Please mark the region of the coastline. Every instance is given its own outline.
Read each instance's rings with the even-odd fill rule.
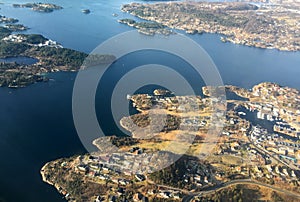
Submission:
[[[264,10],[254,6],[247,8],[252,4],[233,2],[227,3],[181,2],[161,3],[152,4],[136,3],[126,4],[122,6],[121,10],[141,19],[150,21],[148,23],[158,23],[171,29],[183,30],[188,34],[197,34],[207,33],[224,35],[219,39],[224,43],[229,42],[235,44],[244,45],[249,47],[253,47],[267,49],[276,49],[280,51],[284,51],[295,52],[300,51],[300,44],[299,39],[297,36],[297,24],[287,25],[277,20],[273,20],[273,18],[280,18],[273,13],[271,7]],[[288,18],[289,14],[289,10],[287,8],[283,14]],[[211,20],[207,19],[207,15],[216,19],[212,23]],[[277,7],[281,9],[285,9],[283,4]],[[300,15],[297,15],[294,20],[300,19]],[[261,17],[261,13],[266,13],[264,17]],[[221,10],[225,13],[219,12],[217,11]],[[181,16],[185,20],[180,20]],[[227,18],[235,21],[231,22]],[[287,35],[291,36],[288,38],[285,36]],[[242,9],[237,11],[234,9]],[[269,15],[271,17],[265,17]]]
[[[298,162],[280,158],[283,154],[276,149],[278,141],[283,141],[296,148],[300,151],[300,146],[291,143],[289,139],[282,139],[278,140],[276,135],[268,133],[263,127],[255,125],[246,118],[246,114],[256,112],[265,114],[267,118],[259,118],[269,120],[276,119],[275,125],[292,125],[292,120],[298,117],[300,113],[298,109],[297,100],[300,96],[300,91],[270,82],[264,82],[256,85],[250,90],[231,85],[220,86],[248,100],[233,99],[226,102],[232,106],[226,110],[226,124],[218,142],[214,144],[214,152],[210,154],[211,159],[206,159],[205,164],[198,158],[203,146],[213,146],[205,140],[205,135],[210,126],[212,120],[207,118],[207,113],[202,110],[196,112],[199,116],[196,120],[188,116],[197,109],[187,107],[185,112],[175,102],[169,101],[177,97],[154,96],[143,94],[137,94],[130,97],[136,96],[142,99],[132,99],[135,107],[142,103],[149,103],[149,99],[157,103],[163,103],[164,109],[173,114],[181,114],[182,119],[179,124],[186,125],[187,129],[181,128],[179,134],[175,121],[167,122],[168,131],[161,131],[155,138],[141,137],[131,137],[115,138],[105,137],[94,140],[93,144],[98,147],[100,151],[80,156],[76,158],[72,157],[49,162],[42,168],[41,173],[45,182],[46,180],[44,171],[50,163],[52,168],[48,170],[52,177],[52,182],[57,190],[70,198],[81,197],[71,189],[59,180],[63,178],[72,181],[80,175],[83,183],[79,185],[81,189],[83,184],[91,187],[91,182],[100,185],[110,185],[112,192],[102,193],[99,197],[108,199],[112,196],[132,197],[132,194],[125,192],[116,192],[120,187],[125,190],[130,190],[134,193],[138,190],[133,188],[129,185],[144,186],[144,190],[153,189],[162,194],[165,186],[171,192],[180,194],[169,198],[173,200],[178,200],[190,195],[197,196],[190,193],[201,193],[207,189],[211,189],[225,183],[232,183],[236,180],[252,180],[261,183],[265,186],[271,186],[275,189],[279,189],[283,184],[285,190],[294,192],[297,197],[300,192],[296,185],[287,184],[286,178],[299,179],[300,175],[296,166]],[[186,175],[193,179],[187,184],[177,184],[173,182],[174,175],[162,175],[174,166],[150,174],[145,171],[136,175],[125,170],[124,173],[117,171],[115,166],[124,163],[129,166],[132,160],[141,157],[147,165],[151,164],[150,158],[144,158],[143,154],[155,151],[164,151],[174,155],[180,155],[182,145],[178,144],[172,150],[164,150],[170,142],[189,134],[182,131],[186,130],[190,131],[190,126],[195,127],[197,140],[190,145],[193,149],[183,155],[184,165],[191,163],[196,164],[213,166],[218,172],[213,174],[216,178],[205,176],[200,177],[199,172],[196,177],[194,171],[184,170],[182,177],[175,182],[182,181]],[[267,155],[271,157],[278,169],[290,169],[289,173],[272,172],[271,165],[264,158],[268,159]],[[210,110],[211,103],[209,98],[197,98],[200,108]],[[136,114],[129,117],[125,117],[136,121],[135,124],[144,126],[146,121],[145,117],[135,119]],[[255,166],[242,163],[244,152],[253,157],[251,161]],[[209,91],[218,90],[216,88],[205,86],[202,93],[210,97]],[[135,129],[135,125],[127,125],[120,121],[121,126],[131,132]],[[119,150],[113,152],[107,148],[111,143],[117,146]],[[149,198],[153,197],[153,192],[142,191],[142,195]],[[261,137],[271,137],[267,144],[257,140]],[[261,170],[269,175],[273,173],[273,177],[260,177]],[[191,96],[178,96],[179,99],[190,101]],[[237,148],[233,150],[225,145],[229,142]],[[143,110],[146,114],[152,108],[147,105]],[[88,192],[91,199],[97,194]],[[222,158],[222,163],[215,163],[218,158]],[[70,173],[76,173],[76,177],[70,178]],[[273,181],[282,175],[282,181]],[[264,148],[263,143],[274,150]],[[178,169],[182,169],[183,164],[178,164]],[[251,149],[244,151],[244,145]],[[236,175],[232,176],[232,166]],[[295,126],[295,130],[299,132],[300,128]],[[160,125],[160,123],[152,119],[154,123]],[[188,187],[192,183],[196,188]],[[220,168],[227,175],[221,174]],[[283,104],[290,103],[289,107]],[[150,187],[157,184],[156,188]],[[137,179],[130,182],[133,178]],[[294,100],[290,98],[298,98]]]
[[[42,181],[50,185],[55,187],[56,188],[54,183],[53,183],[50,181],[46,179],[45,172],[46,167],[48,166],[50,162],[48,162],[40,169],[40,173],[42,177]]]
[[[48,164],[50,162],[47,163],[42,167],[40,172],[42,176],[44,182],[44,177],[46,179],[44,171],[42,171]],[[53,183],[49,182],[51,181],[46,181],[46,183],[47,183],[54,186]],[[75,70],[69,70],[72,71],[77,71]],[[59,189],[55,187],[58,191]],[[122,125],[121,122],[120,125]],[[67,71],[69,71],[68,69]]]

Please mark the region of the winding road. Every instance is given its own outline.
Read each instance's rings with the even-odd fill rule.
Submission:
[[[214,192],[218,191],[232,185],[239,184],[249,184],[261,186],[266,187],[275,191],[283,193],[299,199],[300,201],[300,194],[290,191],[281,189],[272,185],[266,184],[255,180],[249,179],[242,179],[238,180],[233,180],[229,182],[223,183],[219,185],[212,187],[206,189],[210,189],[206,191],[201,191],[192,193],[190,192],[184,197],[182,201],[184,202],[188,202],[192,200],[195,196],[199,195],[203,195],[210,194]]]

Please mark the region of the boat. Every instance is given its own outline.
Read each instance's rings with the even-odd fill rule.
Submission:
[[[90,13],[91,11],[88,9],[83,9],[82,12],[86,14]]]
[[[237,113],[239,114],[237,115],[241,115],[245,116],[246,114],[246,113],[241,111]]]
[[[260,111],[258,111],[257,114],[257,118],[260,119],[264,119],[264,114]]]
[[[267,116],[267,120],[272,121],[274,121],[273,117],[271,116],[273,115],[268,114]]]

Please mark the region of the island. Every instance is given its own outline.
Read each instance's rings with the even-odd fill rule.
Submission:
[[[3,24],[8,23],[17,23],[18,21],[18,19],[12,18],[8,18],[5,16],[0,15],[0,23],[5,23]]]
[[[29,28],[21,24],[6,24],[4,27],[13,32],[21,31],[25,31],[29,29]]]
[[[269,82],[264,82],[254,86],[250,90],[231,85],[221,86],[204,86],[202,89],[204,96],[197,96],[185,95],[177,96],[165,89],[157,89],[151,94],[136,94],[126,96],[139,113],[120,119],[121,125],[132,133],[132,137],[123,137],[109,136],[96,139],[92,143],[100,150],[92,153],[54,160],[46,164],[40,171],[44,181],[52,185],[69,201],[220,201],[224,200],[245,201],[257,201],[261,200],[278,201],[299,201],[300,197],[299,181],[300,177],[300,124],[300,91]],[[205,138],[212,127],[216,127],[215,119],[224,121],[223,129],[212,146]],[[132,171],[145,165],[153,167],[177,158],[176,162],[160,170],[152,172],[147,171],[136,173]],[[217,91],[225,91],[227,95],[226,103],[218,103],[219,97],[212,97]],[[211,147],[211,153],[205,158],[199,158],[202,148]],[[186,152],[185,147],[192,133],[194,138]],[[215,107],[225,110],[225,115],[215,111]],[[273,125],[274,129],[265,127],[266,123]],[[112,150],[110,144],[116,145],[117,149]],[[160,114],[166,115],[163,123]],[[167,144],[176,144],[171,147]]]
[[[23,4],[13,4],[13,7],[16,8],[30,8],[35,11],[49,13],[54,11],[55,10],[59,10],[64,8],[62,7],[54,4],[46,3],[27,3]]]
[[[13,58],[26,57],[30,59],[37,59],[37,62],[33,64],[18,64],[17,62],[0,62],[0,87],[7,87],[14,88],[25,87],[36,82],[44,81],[48,81],[47,73],[62,71],[78,71],[81,67],[86,59],[88,54],[62,47],[60,44],[39,34],[14,34],[11,32],[20,31],[27,29],[24,25],[12,24],[8,24],[3,27],[0,26],[0,60],[5,61],[5,58]],[[103,54],[103,55],[88,56],[89,65],[93,64],[95,65],[105,63],[110,63],[115,60],[115,56]]]
[[[284,51],[300,51],[300,41],[298,23],[300,19],[299,11],[300,7],[300,2],[291,2],[290,4],[280,3],[262,3],[258,4],[252,3],[230,2],[167,2],[169,3],[161,2],[152,4],[136,3],[126,4],[122,6],[122,11],[127,12],[142,19],[158,23],[173,29],[185,30],[188,33],[194,34],[197,33],[220,33],[222,42],[228,42],[261,48],[276,49]]]

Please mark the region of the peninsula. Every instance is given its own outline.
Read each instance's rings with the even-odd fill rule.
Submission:
[[[234,2],[224,2],[220,3],[216,2],[162,2],[153,4],[136,3],[126,4],[122,6],[122,10],[140,18],[161,24],[170,28],[184,30],[188,33],[217,33],[222,35],[221,40],[224,42],[228,42],[261,48],[276,49],[284,51],[300,51],[300,45],[299,25],[300,17],[299,11],[300,7],[300,3],[295,2],[291,5],[283,4],[263,3],[259,4]]]
[[[300,195],[299,183],[300,177],[300,159],[299,124],[300,110],[299,106],[300,94],[298,90],[265,81],[249,90],[233,86],[224,86],[216,87],[206,86],[202,88],[205,97],[195,96],[175,96],[169,91],[157,89],[151,94],[135,94],[128,97],[139,113],[121,119],[121,125],[132,133],[132,137],[106,137],[97,139],[93,143],[100,150],[93,153],[55,160],[48,163],[40,170],[45,182],[55,186],[60,193],[69,201],[183,201],[218,201],[225,199],[253,201],[265,200],[274,201],[299,201]],[[226,110],[223,129],[212,148],[210,155],[206,159],[198,158],[202,148],[211,147],[205,138],[215,123],[213,114],[216,98],[209,96],[219,88],[235,95],[228,96],[225,105],[217,105],[218,109]],[[169,161],[176,157],[181,157],[175,163],[161,170],[150,173],[148,172],[132,173],[136,168],[145,165],[152,167]],[[275,126],[286,128],[279,131],[263,128],[266,121]],[[196,135],[187,152],[184,148],[191,134]],[[118,150],[111,151],[109,144],[117,146]],[[260,124],[251,119],[253,115],[257,116]],[[165,119],[163,123],[160,114],[166,114]],[[127,169],[120,172],[118,166]],[[218,112],[216,116],[223,116]],[[169,148],[168,144],[175,144]]]

